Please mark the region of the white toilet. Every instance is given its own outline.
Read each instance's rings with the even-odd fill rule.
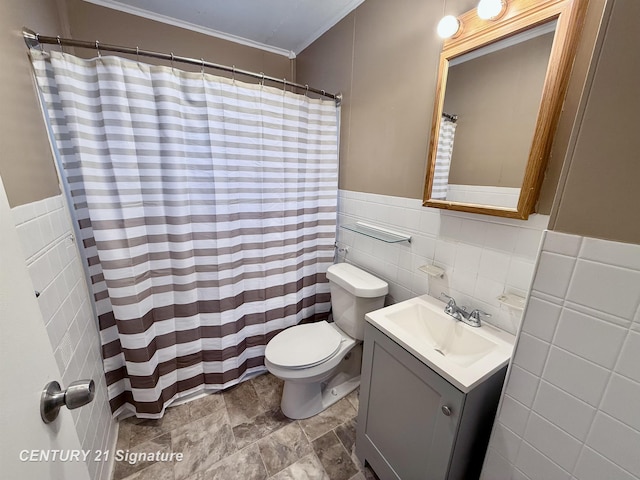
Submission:
[[[330,283],[331,300],[334,323],[324,321],[293,326],[279,333],[267,344],[265,352],[265,365],[272,374],[285,381],[281,405],[282,412],[288,417],[294,419],[308,418],[324,410],[359,386],[360,380],[362,345],[366,313],[382,308],[388,289],[388,283],[350,264],[340,263],[328,267],[327,276]]]

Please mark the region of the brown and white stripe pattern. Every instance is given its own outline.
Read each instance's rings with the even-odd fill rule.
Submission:
[[[431,198],[434,199],[446,200],[447,196],[451,161],[453,150],[455,133],[457,124],[442,115],[441,119],[437,147],[433,181],[432,183]]]
[[[334,102],[314,99],[273,88],[109,57],[87,60],[58,52],[31,51],[31,57],[44,102],[62,173],[75,210],[98,314],[108,392],[114,414],[130,409],[141,417],[158,418],[173,399],[205,389],[218,389],[233,385],[249,374],[262,369],[265,343],[284,327],[325,317],[330,307],[326,270],[332,262],[336,223],[338,162],[337,157],[338,113]]]

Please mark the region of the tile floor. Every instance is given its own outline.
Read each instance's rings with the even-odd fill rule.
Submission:
[[[282,381],[267,373],[254,378],[230,389],[167,410],[161,420],[141,420],[134,417],[122,421],[116,449],[133,452],[183,452],[183,461],[146,462],[131,464],[124,460],[115,463],[113,480],[306,480],[375,480],[375,474],[367,467],[362,468],[355,456],[354,450],[358,395],[356,390],[323,412],[309,419],[294,421],[282,415],[279,405],[283,385]]]

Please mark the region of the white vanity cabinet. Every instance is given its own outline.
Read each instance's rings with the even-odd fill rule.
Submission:
[[[506,365],[465,394],[371,324],[366,323],[356,445],[356,455],[362,463],[367,462],[381,480],[470,480],[479,477],[506,370]]]

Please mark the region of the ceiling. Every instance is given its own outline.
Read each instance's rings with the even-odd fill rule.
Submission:
[[[243,44],[293,58],[365,0],[189,0],[185,1],[165,0],[84,0],[92,3],[180,27]]]

